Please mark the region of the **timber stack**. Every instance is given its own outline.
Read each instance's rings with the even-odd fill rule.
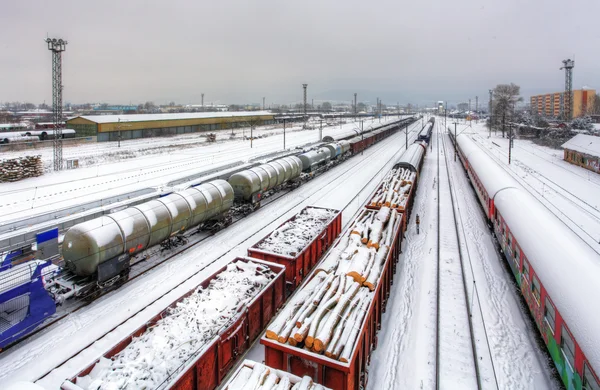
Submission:
[[[38,156],[29,156],[4,160],[0,162],[0,182],[15,182],[27,178],[39,176],[43,174],[43,166],[41,156],[37,155]]]
[[[400,212],[404,212],[407,206],[407,202],[411,194],[411,190],[417,174],[406,168],[400,167],[399,168],[393,169],[387,174],[382,183],[367,206],[369,208],[378,209],[384,206],[395,209]]]

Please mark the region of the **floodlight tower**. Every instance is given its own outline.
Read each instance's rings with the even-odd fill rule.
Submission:
[[[572,120],[572,81],[574,64],[573,60],[568,59],[562,61],[563,65],[559,70],[565,69],[565,85],[564,100],[564,119],[568,121]]]
[[[46,38],[46,42],[48,46],[48,50],[52,51],[52,61],[53,81],[52,85],[53,97],[53,114],[54,134],[53,142],[54,170],[57,171],[62,170],[62,129],[61,127],[63,118],[62,105],[62,66],[61,53],[66,50],[67,40]]]

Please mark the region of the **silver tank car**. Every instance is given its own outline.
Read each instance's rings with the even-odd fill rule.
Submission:
[[[336,143],[331,143],[324,145],[324,147],[330,150],[331,159],[335,159],[342,154],[342,149],[340,144]]]
[[[340,145],[342,149],[342,155],[346,153],[350,150],[350,143],[346,140],[342,140],[338,142]]]
[[[233,174],[228,180],[234,192],[236,200],[254,203],[258,202],[263,193],[300,176],[302,169],[302,163],[300,159],[294,156],[291,156],[278,159],[251,169],[246,170]]]
[[[65,234],[62,247],[62,253],[67,267],[78,276],[88,276],[94,274],[102,263],[125,253],[132,255],[161,242],[175,234],[220,216],[228,211],[232,207],[234,196],[233,188],[225,180],[216,180],[198,186],[132,207],[73,226]]]
[[[326,147],[321,147],[321,148],[301,154],[297,157],[302,161],[303,171],[306,172],[311,172],[320,165],[330,160],[331,158],[331,151]]]

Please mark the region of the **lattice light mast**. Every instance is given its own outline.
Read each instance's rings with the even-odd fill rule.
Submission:
[[[66,50],[67,40],[47,38],[48,50],[52,51],[52,59],[53,81],[52,85],[53,105],[53,126],[54,124],[53,139],[54,169],[56,171],[62,170],[62,128],[61,128],[63,119],[62,94],[62,66],[61,53]]]
[[[568,121],[572,120],[572,81],[574,64],[573,60],[568,59],[562,61],[563,65],[560,70],[565,69],[565,89],[563,103],[564,101],[563,109],[564,119]]]

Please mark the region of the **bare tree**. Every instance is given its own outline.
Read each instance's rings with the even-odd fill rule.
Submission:
[[[521,101],[524,99],[518,95],[520,95],[520,87],[513,83],[509,84],[499,84],[494,88],[493,99],[493,113],[492,124],[497,124],[500,122],[502,125],[502,136],[505,137],[505,126],[507,120],[511,121],[514,116],[514,112],[516,103]]]
[[[600,115],[600,94],[596,94],[594,98],[594,102],[593,103],[589,108],[590,114],[593,115]]]

